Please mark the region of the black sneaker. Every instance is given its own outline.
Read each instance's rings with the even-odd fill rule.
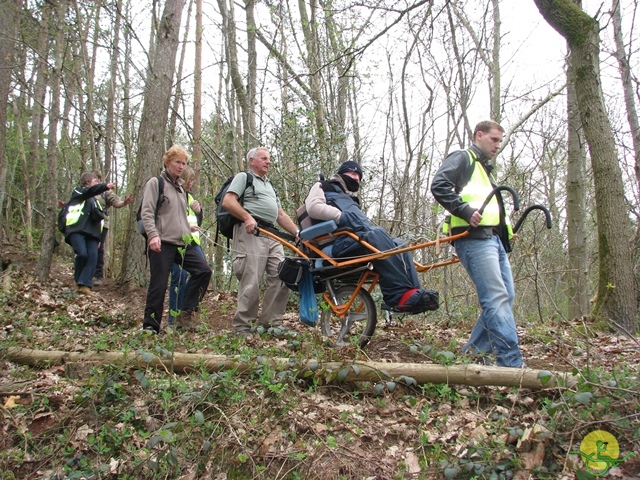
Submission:
[[[437,310],[439,307],[439,295],[437,291],[419,289],[414,292],[402,305],[398,305],[391,307],[392,311],[403,313],[414,314],[421,313],[428,311]]]
[[[423,307],[427,310],[437,310],[439,307],[439,295],[437,291],[429,290],[423,290],[423,294],[418,304],[419,306]]]

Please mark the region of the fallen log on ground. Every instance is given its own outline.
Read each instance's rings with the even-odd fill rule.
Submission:
[[[10,348],[2,356],[13,362],[34,366],[63,364],[67,363],[120,364],[144,368],[149,367],[162,368],[172,372],[181,373],[203,369],[210,372],[226,370],[235,370],[241,373],[252,370],[258,365],[270,364],[273,368],[295,370],[299,376],[308,377],[314,375],[322,376],[328,380],[349,381],[368,381],[373,382],[397,380],[401,377],[413,378],[418,384],[435,383],[455,384],[473,386],[513,386],[532,389],[542,389],[574,385],[578,379],[569,373],[538,370],[486,366],[473,364],[463,365],[369,362],[360,361],[328,362],[321,363],[316,360],[274,357],[255,357],[250,359],[246,357],[174,352],[164,358],[146,351],[128,352],[72,352],[36,350],[20,348]]]

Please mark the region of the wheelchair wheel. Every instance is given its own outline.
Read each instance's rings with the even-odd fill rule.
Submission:
[[[360,289],[345,318],[341,320],[340,329],[335,344],[337,346],[343,346],[349,344],[352,339],[356,338],[358,344],[361,348],[365,347],[372,337],[376,327],[377,319],[376,306],[371,296],[366,290]],[[348,302],[356,288],[356,285],[346,285],[339,288],[335,291],[338,305],[349,303]],[[334,316],[330,310],[327,314]],[[330,331],[325,333],[330,336]],[[329,329],[330,325],[326,325]]]

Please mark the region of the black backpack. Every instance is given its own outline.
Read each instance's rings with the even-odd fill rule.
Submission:
[[[155,211],[155,218],[157,221],[158,210],[162,204],[164,189],[164,179],[160,175],[156,177],[158,180],[158,197],[156,206]],[[136,218],[137,228],[140,234],[147,240],[147,234],[144,228],[141,217],[141,207],[142,199],[137,212]]]
[[[232,181],[235,176],[230,176],[224,183],[216,195],[214,199],[216,206],[216,221],[217,225],[216,230],[215,242],[217,245],[219,233],[228,238],[227,245],[228,247],[229,240],[233,238],[233,229],[236,224],[241,223],[241,220],[230,214],[222,205],[222,201],[227,192]],[[239,202],[242,206],[244,202],[244,194],[249,187],[253,187],[253,175],[246,171],[246,184],[245,189],[238,199]],[[255,193],[255,186],[254,188],[254,195]]]
[[[64,235],[66,231],[66,217],[69,210],[70,202],[66,202],[62,207],[58,213],[57,220],[57,227],[60,232]]]

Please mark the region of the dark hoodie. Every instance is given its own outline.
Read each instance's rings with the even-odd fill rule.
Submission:
[[[79,187],[73,190],[69,203],[73,205],[84,202],[82,213],[76,223],[67,226],[65,233],[65,242],[69,243],[68,239],[71,234],[80,233],[98,240],[101,238],[103,213],[94,197],[109,189],[106,183],[102,183],[91,186],[83,187]]]

